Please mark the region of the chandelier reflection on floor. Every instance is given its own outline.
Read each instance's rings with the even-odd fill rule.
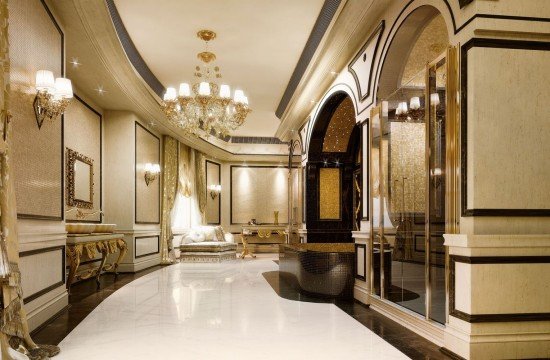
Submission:
[[[172,87],[167,87],[161,106],[164,113],[168,120],[183,130],[186,134],[198,136],[204,132],[207,136],[214,132],[217,136],[225,137],[229,135],[231,131],[235,130],[244,123],[247,116],[251,111],[248,105],[248,99],[242,90],[236,89],[232,99],[229,85],[219,85],[213,81],[222,77],[218,66],[211,67],[210,63],[216,59],[216,55],[208,50],[208,42],[216,38],[216,33],[210,30],[202,30],[197,33],[198,37],[206,43],[206,50],[196,55],[203,64],[196,66],[194,76],[202,80],[190,86],[188,83],[181,83],[178,92]]]

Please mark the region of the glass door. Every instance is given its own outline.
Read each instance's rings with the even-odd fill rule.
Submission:
[[[446,273],[447,255],[445,250],[443,234],[456,232],[458,227],[456,205],[458,201],[456,188],[457,166],[458,162],[456,112],[456,83],[449,79],[448,74],[452,71],[452,80],[457,76],[455,48],[450,48],[448,53],[443,54],[426,66],[425,70],[418,74],[383,101],[371,112],[370,125],[370,154],[369,158],[371,224],[371,293],[439,323],[445,323],[446,295]],[[448,106],[452,108],[452,121],[448,120],[449,114]],[[448,57],[452,58],[452,67],[448,63]]]

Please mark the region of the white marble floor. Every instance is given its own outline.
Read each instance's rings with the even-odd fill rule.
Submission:
[[[60,343],[61,353],[55,359],[117,359],[286,359],[406,359],[406,356],[333,304],[297,302],[280,298],[262,276],[262,272],[278,270],[278,265],[273,262],[274,256],[261,256],[256,259],[216,265],[196,264],[177,264],[149,274],[134,281],[117,291],[103,302]]]

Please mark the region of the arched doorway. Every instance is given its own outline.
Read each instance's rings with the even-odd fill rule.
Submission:
[[[377,173],[371,172],[371,181],[376,182],[378,188],[373,188],[373,211],[372,226],[372,291],[379,297],[422,315],[428,320],[444,323],[446,302],[445,285],[445,250],[443,244],[446,222],[446,137],[447,53],[449,38],[444,18],[436,8],[429,6],[421,6],[409,14],[401,24],[391,41],[385,56],[377,90],[378,116],[372,117],[371,128],[372,139],[371,160],[371,169],[377,169]]]
[[[359,213],[356,204],[360,204],[354,185],[361,168],[360,149],[360,130],[356,122],[354,105],[350,97],[344,92],[337,92],[326,101],[315,120],[311,134],[308,152],[308,161],[306,167],[306,214],[307,236],[308,242],[352,242],[351,230],[356,229]],[[359,176],[358,183],[362,182]]]

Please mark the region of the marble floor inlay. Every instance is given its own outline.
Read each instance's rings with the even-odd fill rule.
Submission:
[[[278,265],[272,261],[277,257],[264,255],[254,259],[223,264],[179,264],[163,268],[139,278],[119,289],[101,303],[60,343],[61,353],[56,359],[163,359],[184,357],[190,359],[302,359],[306,357],[320,359],[407,359],[405,355],[332,303],[308,303],[284,299],[277,295],[262,274],[266,272],[278,270]]]

